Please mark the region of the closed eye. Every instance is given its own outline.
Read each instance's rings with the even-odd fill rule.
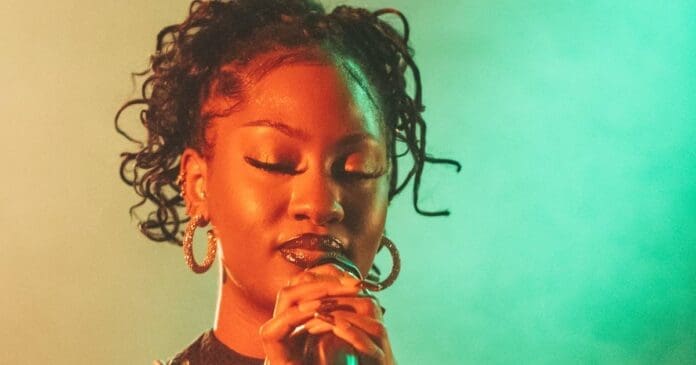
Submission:
[[[340,177],[347,179],[361,179],[359,180],[368,179],[375,179],[380,177],[387,173],[387,169],[381,169],[377,171],[373,172],[353,171],[346,170],[345,168],[338,168],[334,170],[334,174]]]
[[[253,159],[249,157],[245,156],[244,159],[248,164],[256,168],[260,169],[276,174],[295,175],[301,172],[296,170],[293,165],[285,163],[268,163]]]
[[[369,152],[353,152],[336,161],[332,172],[337,176],[352,180],[357,179],[361,180],[374,179],[378,178],[384,175],[387,171],[378,160],[374,154]]]
[[[347,177],[351,178],[364,179],[374,179],[378,178],[382,176],[387,172],[385,171],[379,171],[374,173],[354,172],[344,171],[342,174]]]

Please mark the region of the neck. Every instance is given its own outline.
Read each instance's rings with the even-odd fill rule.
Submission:
[[[214,327],[214,333],[217,339],[230,348],[243,355],[263,359],[265,355],[259,333],[260,326],[271,318],[272,313],[249,300],[243,289],[236,284],[225,272],[225,264],[220,261],[220,278],[216,317]]]

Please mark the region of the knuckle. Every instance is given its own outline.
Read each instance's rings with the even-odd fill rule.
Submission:
[[[356,310],[361,313],[369,315],[373,317],[378,317],[381,313],[381,307],[377,301],[374,297],[364,297],[356,304]]]
[[[298,275],[298,277],[294,280],[296,284],[297,283],[302,283],[309,282],[316,279],[316,274],[310,271],[305,271]]]
[[[259,328],[259,333],[260,337],[264,340],[268,340],[270,337],[270,332],[269,327],[266,323]]]
[[[274,314],[278,309],[280,305],[281,306],[288,300],[285,298],[288,298],[291,290],[290,287],[284,287],[280,289],[279,289],[277,293],[276,294],[276,305],[274,310]]]
[[[317,280],[318,274],[310,270],[306,270],[299,273],[292,277],[287,283],[284,287],[292,287],[301,284],[311,282]]]
[[[338,269],[333,266],[333,264],[325,264],[310,269],[306,271],[310,276],[312,280],[324,280],[322,281],[331,280],[336,280],[336,278],[342,276],[338,270]]]
[[[334,263],[328,263],[330,264],[323,265],[322,268],[323,268],[325,273],[330,275],[337,276],[343,276],[346,272],[336,264]]]
[[[280,289],[277,294],[277,299],[280,300],[283,298],[288,296],[292,290],[291,287],[290,287],[287,286]]]
[[[387,331],[386,327],[383,323],[379,322],[376,324],[375,325],[375,335],[381,338],[382,338],[386,337],[387,333]]]
[[[370,311],[371,315],[375,317],[377,317],[381,316],[382,312],[382,308],[380,304],[375,297],[371,297],[369,301]]]
[[[384,361],[385,359],[385,355],[383,351],[377,347],[376,346],[372,352],[371,356],[380,362]]]

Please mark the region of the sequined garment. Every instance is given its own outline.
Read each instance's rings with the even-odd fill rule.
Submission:
[[[263,360],[242,355],[229,348],[221,342],[215,337],[212,329],[205,332],[185,349],[168,362],[154,361],[153,365],[250,365],[263,365]]]

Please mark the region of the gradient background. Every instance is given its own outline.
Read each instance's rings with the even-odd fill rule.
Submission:
[[[394,201],[388,221],[389,234],[403,251],[403,273],[396,285],[381,295],[395,351],[401,364],[696,364],[696,4],[692,1],[454,1],[382,0],[350,2],[375,8],[389,5],[402,9],[411,20],[413,39],[424,80],[431,153],[461,160],[464,169],[458,174],[448,167],[432,166],[423,182],[423,208],[453,210],[450,218],[424,218],[412,211],[408,192]],[[186,267],[178,247],[150,243],[138,234],[126,211],[137,199],[118,178],[118,153],[132,147],[113,131],[112,118],[119,105],[135,94],[128,72],[144,69],[157,32],[164,25],[182,20],[188,1],[11,1],[0,3],[0,101],[2,176],[0,195],[0,286],[0,364],[145,364],[174,354],[212,325],[217,275],[194,276]]]

